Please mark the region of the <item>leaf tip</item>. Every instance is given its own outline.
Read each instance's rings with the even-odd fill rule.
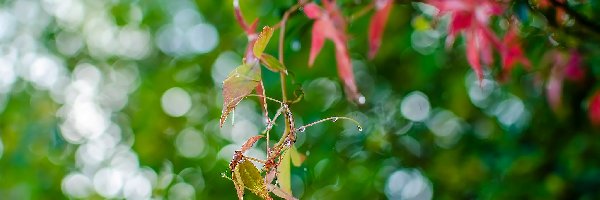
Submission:
[[[321,14],[321,10],[319,6],[314,3],[309,3],[305,5],[303,9],[308,18],[312,19],[316,19],[320,17]]]

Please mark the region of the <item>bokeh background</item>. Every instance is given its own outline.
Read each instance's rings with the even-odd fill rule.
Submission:
[[[243,101],[235,111],[235,122],[229,119],[222,129],[218,123],[222,105],[221,83],[230,71],[241,63],[247,38],[234,20],[231,1],[187,0],[8,0],[0,2],[0,199],[149,199],[236,199],[236,193],[232,182],[222,177],[235,150],[247,139],[263,130],[259,102],[251,98]],[[510,5],[522,19],[525,52],[534,65],[531,71],[518,68],[507,82],[499,83],[495,77],[496,69],[487,71],[481,85],[466,62],[462,40],[449,51],[444,46],[448,18],[431,23],[436,11],[424,4],[399,1],[392,10],[381,50],[374,60],[368,60],[366,34],[370,13],[349,23],[349,46],[359,88],[368,101],[361,107],[347,101],[336,71],[333,44],[328,42],[311,70],[307,67],[311,22],[300,11],[291,15],[284,44],[286,64],[291,73],[289,90],[303,89],[306,98],[291,107],[298,125],[331,116],[347,116],[357,119],[365,128],[360,133],[353,124],[340,121],[316,125],[299,134],[296,148],[308,157],[301,166],[292,168],[292,188],[294,196],[304,199],[600,199],[599,131],[591,126],[586,117],[588,92],[594,85],[566,85],[563,94],[566,104],[558,115],[547,103],[538,73],[547,74],[549,67],[542,64],[545,52],[558,46],[549,41],[547,25],[542,16],[531,13],[523,2]],[[259,26],[275,24],[295,1],[243,0],[240,5],[247,19],[260,18]],[[598,44],[570,38],[570,46],[586,46],[584,63],[589,68],[587,76],[592,77],[600,71]],[[263,69],[263,77],[268,97],[281,98],[278,74]],[[359,11],[371,1],[340,1],[347,16]],[[258,158],[265,158],[264,141],[247,153]],[[583,4],[579,8],[589,13],[598,8],[598,3]],[[274,39],[265,51],[275,55],[277,43]],[[493,22],[498,30],[505,28],[501,19]],[[275,129],[279,135],[283,129],[280,124]],[[270,104],[272,114],[278,105]]]

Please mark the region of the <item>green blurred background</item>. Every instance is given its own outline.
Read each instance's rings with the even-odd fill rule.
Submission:
[[[218,124],[222,104],[221,82],[242,60],[247,38],[234,20],[231,1],[185,0],[9,0],[0,4],[0,199],[121,199],[236,199],[236,193],[232,182],[222,177],[235,150],[247,139],[263,130],[258,102],[250,97],[236,108],[234,124],[230,118],[222,129]],[[509,81],[500,83],[493,77],[498,69],[488,71],[480,86],[465,59],[462,40],[451,51],[444,48],[446,17],[433,27],[431,6],[403,1],[394,5],[386,30],[382,47],[374,60],[368,60],[366,34],[370,13],[349,23],[349,46],[359,89],[368,100],[365,106],[357,106],[347,101],[336,71],[333,44],[328,41],[311,70],[307,67],[311,22],[301,11],[290,16],[285,42],[285,61],[291,73],[289,90],[303,89],[306,98],[292,106],[297,124],[304,124],[331,116],[347,116],[359,120],[366,130],[358,132],[353,124],[343,122],[319,124],[298,135],[296,148],[308,157],[301,166],[292,168],[292,188],[294,196],[306,199],[600,199],[600,145],[598,130],[589,125],[584,104],[593,84],[578,85],[566,83],[563,96],[566,103],[559,115],[552,111],[546,100],[538,75],[547,73],[550,68],[541,64],[545,51],[554,47],[548,39],[548,26],[541,15],[529,12],[522,0],[511,4],[511,9],[522,19],[525,52],[534,65],[533,70],[516,69]],[[241,7],[247,19],[260,18],[259,26],[274,25],[295,1],[241,0]],[[569,45],[583,48],[589,78],[600,72],[597,43],[588,43],[564,36]],[[263,78],[268,96],[280,98],[279,75],[263,69]],[[339,1],[345,16],[357,12],[371,1]],[[265,158],[264,141],[247,153],[258,158]],[[591,13],[598,8],[594,2],[576,8]],[[273,40],[265,51],[276,56],[277,41]],[[493,21],[495,29],[502,30],[502,19]],[[270,104],[271,114],[276,110],[276,104]],[[283,127],[278,125],[275,132],[281,134]]]

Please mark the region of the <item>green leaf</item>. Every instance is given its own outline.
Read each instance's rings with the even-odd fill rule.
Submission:
[[[244,183],[241,177],[241,175],[239,169],[241,168],[237,167],[236,167],[232,173],[232,180],[236,189],[238,197],[239,200],[242,200],[244,195],[244,187],[245,189]]]
[[[279,165],[278,167],[278,171],[277,182],[278,182],[280,187],[283,191],[288,193],[291,194],[291,164],[290,149],[289,149],[284,152]]]
[[[229,114],[237,105],[241,100],[252,92],[261,80],[261,72],[258,63],[251,64],[245,63],[240,66],[230,73],[223,83],[223,108],[220,120],[220,126],[222,126],[225,120]]]
[[[276,58],[268,54],[264,54],[259,58],[266,67],[268,69],[274,72],[283,72],[287,74],[287,70],[285,66],[279,62]]]
[[[293,165],[298,167],[299,166],[301,165],[306,158],[306,156],[298,152],[294,145],[291,149],[290,147],[290,154],[291,160]]]
[[[267,191],[266,187],[258,169],[254,165],[251,161],[247,160],[243,160],[243,161],[239,163],[235,170],[239,172],[239,175],[244,185],[252,192],[260,197],[264,199],[271,199]]]
[[[258,58],[260,58],[266,47],[269,41],[273,34],[273,31],[274,29],[268,26],[264,26],[262,31],[259,35],[254,45],[253,50],[254,55]]]

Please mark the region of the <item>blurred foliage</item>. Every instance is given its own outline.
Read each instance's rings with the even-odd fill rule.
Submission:
[[[380,51],[374,60],[367,60],[366,27],[371,13],[351,21],[349,47],[359,88],[367,99],[367,105],[359,106],[347,102],[335,68],[333,43],[327,42],[312,68],[307,67],[311,22],[301,11],[291,14],[285,39],[286,65],[290,73],[290,91],[303,88],[305,99],[291,107],[298,123],[307,123],[331,116],[349,116],[361,122],[366,131],[358,132],[353,124],[341,122],[318,124],[299,135],[296,148],[308,157],[300,167],[292,167],[292,189],[294,196],[304,199],[381,199],[390,198],[427,199],[430,194],[436,199],[600,199],[600,149],[599,130],[588,123],[586,104],[600,74],[599,30],[579,26],[553,25],[552,12],[535,12],[527,1],[512,1],[511,8],[523,23],[521,28],[525,52],[533,64],[533,70],[517,69],[505,84],[494,81],[500,67],[494,67],[487,76],[492,89],[477,85],[463,53],[464,45],[460,39],[450,51],[443,48],[444,22],[434,25],[432,16],[425,15],[418,4],[399,0],[393,7]],[[220,83],[228,72],[240,64],[246,44],[245,34],[235,23],[231,1],[179,0],[126,1],[58,0],[13,0],[0,3],[0,34],[0,111],[0,198],[5,199],[119,198],[148,197],[179,199],[233,199],[237,197],[233,183],[220,175],[227,170],[234,148],[263,128],[257,99],[247,98],[236,111],[235,127],[229,119],[221,130],[218,125],[222,102]],[[79,141],[66,138],[70,110],[66,107],[77,100],[70,92],[77,81],[93,81],[95,73],[99,74],[98,90],[82,87],[80,93],[90,95],[107,126],[100,134],[117,133],[117,144],[101,150],[89,145],[96,135]],[[563,93],[563,113],[556,114],[547,102],[543,85],[551,69],[543,64],[544,54],[551,49],[577,49],[582,53],[587,71],[585,84],[565,83]],[[168,34],[161,39],[160,35],[172,24],[184,25],[207,24],[216,28],[218,45],[208,50],[168,53],[159,43],[165,41],[174,48],[201,41],[207,41],[207,37]],[[241,0],[241,6],[247,19],[260,18],[259,26],[274,25],[295,1]],[[148,34],[142,54],[126,47],[140,44],[120,45],[130,37],[104,37],[103,31],[123,30],[129,26]],[[600,20],[600,6],[597,1],[568,1],[572,9],[596,24]],[[262,69],[266,93],[273,98],[281,97],[278,74]],[[31,60],[43,56],[58,60],[56,70],[35,75]],[[368,1],[339,1],[346,16],[361,10]],[[408,99],[415,99],[419,105],[426,102],[427,112],[424,119],[413,120],[413,106]],[[126,95],[123,107],[112,105],[113,92]],[[474,99],[473,94],[490,90],[490,96],[483,103]],[[277,56],[277,40],[272,40],[264,52]],[[415,45],[415,40],[429,36],[428,50]],[[264,141],[260,141],[254,151],[254,155],[264,155]],[[97,17],[106,19],[108,26],[93,26]],[[494,19],[494,29],[503,30],[503,19]],[[166,91],[175,88],[175,101],[164,96]],[[79,121],[88,127],[96,127],[100,121]],[[42,87],[45,79],[55,80],[53,87]],[[179,111],[190,99],[192,104],[177,117]],[[95,154],[102,155],[96,163],[88,164]],[[74,41],[75,54],[65,50]],[[132,79],[123,86],[118,82],[124,77]],[[107,183],[101,182],[105,171],[110,177]],[[169,115],[165,104],[175,104]],[[128,169],[118,173],[101,169]],[[134,182],[136,174],[142,174],[141,182]],[[275,126],[274,132],[280,134],[284,128]],[[93,64],[91,72],[81,63]],[[73,179],[64,178],[74,174],[84,175]],[[14,72],[12,83],[6,70]],[[273,114],[278,105],[269,103]],[[279,31],[275,31],[273,38],[279,38]],[[86,117],[89,110],[76,117]],[[102,45],[113,45],[107,51]],[[185,141],[201,141],[194,145]]]

